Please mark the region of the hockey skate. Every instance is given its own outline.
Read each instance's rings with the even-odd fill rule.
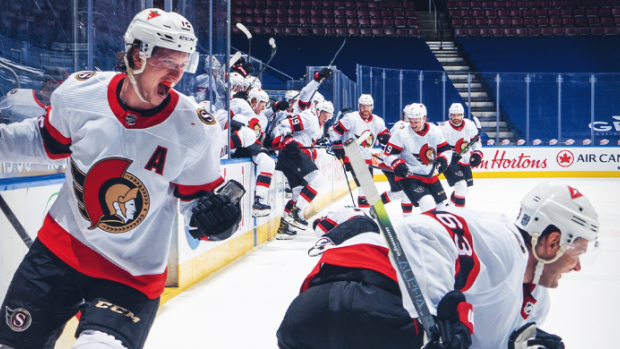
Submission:
[[[276,235],[276,239],[279,240],[290,240],[294,238],[297,234],[284,219],[281,219],[281,221],[280,226]]]
[[[315,244],[312,248],[308,250],[308,254],[310,257],[314,257],[322,255],[326,250],[334,246],[334,244],[330,239],[326,238],[320,238]]]
[[[293,208],[285,218],[284,218],[286,222],[294,228],[298,230],[306,230],[308,227],[308,222],[304,219],[302,217],[303,214],[300,209],[296,206],[293,207]]]
[[[252,216],[256,218],[260,217],[264,217],[269,215],[271,211],[271,206],[268,205],[261,202],[262,198],[258,196],[255,196],[255,200],[254,200]]]
[[[292,198],[292,189],[287,186],[286,188],[285,186],[285,197],[288,201],[289,200]]]

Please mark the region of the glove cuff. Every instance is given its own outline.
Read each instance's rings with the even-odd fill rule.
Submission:
[[[483,156],[483,153],[481,151],[477,150],[478,151],[474,151],[473,154],[475,155],[479,155],[482,160]]]
[[[460,322],[464,324],[469,330],[470,334],[474,334],[473,313],[473,307],[471,303],[466,302],[462,302],[457,305],[457,310],[459,317]]]
[[[406,163],[403,159],[399,159],[395,161],[392,164],[392,170],[396,170],[397,167],[402,164],[406,164]]]

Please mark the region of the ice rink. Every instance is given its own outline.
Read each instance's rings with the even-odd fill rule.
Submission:
[[[160,309],[146,344],[146,349],[193,348],[277,348],[276,332],[289,305],[298,293],[303,280],[320,258],[309,258],[306,251],[317,241],[314,233],[309,230],[290,241],[272,240],[259,246],[234,262],[163,305]],[[620,179],[560,179],[577,189],[590,199],[598,213],[601,227],[599,238],[601,246],[593,261],[588,258],[582,259],[582,269],[579,273],[572,272],[562,278],[558,289],[551,290],[551,310],[547,321],[542,327],[545,331],[562,336],[567,348],[615,348],[619,340],[614,333],[620,324],[620,298],[618,292],[620,285]],[[550,179],[478,179],[467,197],[467,208],[479,210],[499,211],[510,217],[517,217],[520,199],[533,187]],[[399,203],[386,205],[395,227],[402,219]],[[351,205],[351,198],[347,194],[331,205]],[[387,188],[387,182],[378,182],[379,192]],[[451,191],[443,181],[448,196]],[[327,212],[331,207],[326,207],[319,214]]]

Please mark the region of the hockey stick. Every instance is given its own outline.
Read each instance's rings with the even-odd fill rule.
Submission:
[[[241,53],[242,52],[238,51],[230,58],[229,64],[229,68],[231,68],[241,57]]]
[[[341,50],[342,50],[346,43],[346,36],[342,44],[330,62],[330,63],[327,68],[330,69],[333,63],[337,57]],[[312,101],[312,99],[314,95],[318,90],[320,86],[325,80],[326,79],[322,79],[319,83],[317,87],[316,87],[309,100]],[[293,98],[293,99],[297,98],[301,93],[301,91]]]
[[[29,235],[19,221],[6,202],[0,194],[0,208],[3,212],[17,233],[29,249],[32,246],[33,242]]]
[[[269,41],[269,45],[270,45],[272,49],[271,51],[271,55],[269,59],[266,63],[264,63],[262,68],[259,73],[255,76],[251,83],[245,91],[249,91],[256,80],[262,74],[274,57],[277,51],[277,47],[275,43],[275,39],[270,37]]]
[[[432,341],[440,337],[437,327],[424,298],[421,292],[419,284],[403,251],[400,243],[384,206],[373,179],[368,171],[363,157],[358,145],[352,140],[348,140],[344,146],[345,151],[350,160],[351,165],[358,175],[357,178],[360,185],[364,192],[376,219],[383,233],[392,254],[398,266],[398,270],[418,315],[419,319],[427,334],[428,338]]]
[[[345,177],[347,184],[348,188],[352,201],[354,207],[358,207],[357,206],[355,203],[354,197],[353,196],[352,191],[348,177],[346,168],[343,159],[340,159],[340,160]]]
[[[478,133],[476,137],[464,148],[457,155],[461,156],[468,151],[473,145],[475,143],[480,140],[481,131],[482,133],[481,125],[478,118],[475,116],[473,116],[475,125],[478,130]]]
[[[252,39],[252,35],[248,29],[241,23],[239,22],[235,24],[239,30],[244,33],[247,38],[249,43],[248,52],[248,62],[251,62],[251,57]]]

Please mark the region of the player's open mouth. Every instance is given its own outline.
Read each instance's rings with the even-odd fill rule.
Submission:
[[[160,83],[159,82],[157,89],[158,94],[163,97],[166,97],[168,94],[170,90],[174,85],[174,83],[169,81],[164,81]]]

